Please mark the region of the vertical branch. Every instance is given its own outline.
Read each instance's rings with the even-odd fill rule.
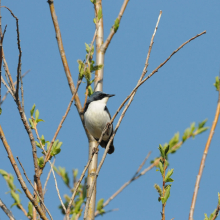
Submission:
[[[92,160],[89,166],[88,170],[87,185],[89,190],[90,188],[91,187],[93,180],[94,182],[95,175],[97,168],[98,156],[98,152],[94,154],[93,159],[92,156],[92,155],[97,144],[93,137],[89,139],[89,160],[91,157],[92,159]],[[103,22],[103,18],[102,16],[96,24],[96,28],[97,32],[96,37],[96,65],[103,65],[104,63],[104,54],[100,49],[100,48],[103,43],[104,33]],[[101,69],[96,71],[95,74],[95,78],[94,85],[95,91],[103,91],[103,78],[104,68]],[[93,220],[94,218],[95,213],[96,195],[96,187],[95,185],[94,190],[89,204],[88,213],[86,220]],[[101,9],[102,12],[102,0],[97,0],[95,4],[94,3],[95,15],[97,18],[98,13]],[[88,189],[87,192],[87,196],[89,196],[89,191]]]
[[[197,197],[199,188],[199,186],[201,179],[205,164],[205,162],[208,152],[211,142],[212,138],[214,134],[217,123],[219,118],[220,110],[220,87],[219,89],[219,95],[218,100],[217,107],[214,119],[210,132],[207,142],[205,146],[205,148],[201,161],[198,175],[197,176],[197,177],[194,190],[192,201],[189,216],[189,220],[193,220],[193,216],[196,202]]]

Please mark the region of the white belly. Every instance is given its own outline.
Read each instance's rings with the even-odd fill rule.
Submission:
[[[90,133],[95,139],[99,139],[103,130],[108,122],[110,122],[110,118],[107,112],[105,110],[104,112],[105,105],[100,104],[100,105],[95,104],[97,103],[90,103],[90,104],[87,110],[84,115],[84,119],[86,128],[88,129]],[[107,131],[102,140],[108,140],[110,135],[112,131],[112,125],[109,130],[110,131]]]

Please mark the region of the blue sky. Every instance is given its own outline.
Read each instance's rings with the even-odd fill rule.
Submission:
[[[207,125],[210,127],[214,118],[218,95],[213,85],[214,81],[220,70],[220,49],[219,1],[191,1],[187,0],[171,1],[134,1],[130,0],[123,17],[118,32],[114,37],[106,53],[104,72],[104,92],[117,95],[109,100],[108,107],[112,115],[121,103],[135,86],[142,72],[144,65],[150,41],[160,10],[163,12],[154,43],[149,63],[148,74],[152,71],[183,43],[197,34],[207,30],[206,34],[191,42],[182,49],[163,67],[139,89],[118,131],[114,141],[115,153],[108,156],[98,178],[97,199],[103,198],[107,199],[122,185],[131,178],[148,152],[153,151],[145,166],[149,165],[149,161],[158,156],[158,145],[169,141],[172,136],[179,130],[181,136],[185,130],[193,121],[197,123],[208,118]],[[2,5],[8,6],[19,19],[22,52],[22,74],[30,69],[30,73],[24,78],[25,113],[29,118],[29,111],[34,103],[40,112],[40,117],[46,122],[39,124],[39,133],[44,135],[47,140],[51,140],[71,98],[71,94],[65,76],[58,49],[48,5],[45,1],[32,1],[22,0],[14,2],[2,0]],[[188,218],[195,182],[209,130],[193,139],[188,140],[177,153],[169,157],[170,168],[174,168],[171,196],[166,207],[166,218],[184,219]],[[77,59],[84,59],[85,53],[84,43],[90,43],[94,33],[94,9],[90,1],[54,1],[62,36],[65,50],[74,82],[76,83],[78,72]],[[119,211],[107,214],[98,218],[111,219],[160,219],[161,204],[157,200],[158,196],[153,184],[162,182],[160,174],[153,169],[144,176],[130,185],[105,208],[107,210],[119,207]],[[58,139],[63,142],[62,151],[57,157],[56,165],[65,167],[71,175],[72,168],[78,168],[80,173],[86,164],[88,157],[88,146],[86,136],[78,115],[74,104],[59,134]],[[19,157],[23,164],[29,177],[33,176],[34,170],[30,143],[13,100],[9,95],[2,107],[3,112],[0,118],[0,122],[14,155]],[[209,214],[216,208],[220,182],[218,163],[219,157],[219,138],[220,129],[218,125],[207,158],[198,196],[194,217],[196,219],[204,219],[204,212]],[[8,25],[4,41],[4,51],[12,76],[15,81],[18,56],[15,27],[15,21],[6,9],[2,9],[2,23]],[[122,0],[103,1],[104,30],[105,40],[108,35],[111,27],[118,14],[122,4]],[[62,219],[60,211],[56,207],[60,204],[56,193],[53,178],[49,181],[45,202],[55,219]],[[1,142],[0,145],[0,168],[14,174],[12,167]],[[13,202],[9,195],[4,194],[8,189],[2,176],[0,182],[1,188],[0,197],[9,207]],[[23,213],[14,206],[12,210],[17,219],[25,219]],[[58,184],[62,195],[69,192],[58,176]],[[79,98],[84,99],[85,83],[79,89]],[[21,194],[22,202],[25,208],[28,202],[24,194]],[[42,178],[44,183],[49,167],[48,165]],[[0,209],[0,219],[5,219],[5,215]],[[104,152],[101,148],[99,154],[99,160]],[[3,86],[2,95],[7,91]],[[19,183],[15,181],[18,188]]]

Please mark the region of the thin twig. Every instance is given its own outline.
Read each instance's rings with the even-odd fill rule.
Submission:
[[[17,206],[24,214],[28,219],[31,219],[30,215],[29,217],[27,212],[28,211],[26,211],[22,205],[23,204],[17,204]]]
[[[11,220],[15,220],[15,219],[12,213],[6,206],[0,198],[0,207],[5,213],[9,218]]]
[[[126,101],[124,101],[115,114],[109,124],[113,124],[112,123],[114,119],[127,100],[131,97],[131,98],[123,111],[119,119],[114,131],[109,140],[102,158],[101,162],[100,162],[94,178],[94,180],[92,184],[90,189],[88,198],[87,199],[85,211],[84,215],[84,219],[86,219],[88,211],[88,205],[90,201],[92,193],[93,190],[100,170],[103,164],[105,159],[111,143],[113,140],[116,133],[125,114],[132,101],[132,97],[136,92],[139,87],[155,73],[167,62],[170,58],[184,46],[191,41],[196,38],[200,36],[205,33],[207,32],[205,31],[201,33],[190,39],[183,44],[177,49],[162,63],[148,76],[137,85],[133,90],[129,96],[125,99]],[[103,136],[103,131],[102,134],[100,138]]]
[[[58,186],[55,174],[53,168],[53,166],[50,160],[49,159],[50,168],[51,166],[51,171],[52,171],[55,182],[55,185],[59,199],[64,210],[66,211],[66,209],[61,197]],[[37,138],[39,141],[41,148],[43,151],[46,156],[46,153],[48,152],[46,152],[39,136],[38,131],[36,125],[35,125],[34,129],[36,133],[37,137]]]
[[[111,29],[110,33],[104,44],[103,43],[100,49],[101,51],[105,53],[113,37],[117,30],[115,32],[114,25]],[[122,17],[127,5],[129,1],[130,0],[124,0],[124,1],[118,16],[117,18],[119,23],[120,23]]]
[[[213,220],[215,220],[217,217],[219,213],[220,209],[220,204],[218,204],[214,215],[212,219]]]
[[[24,181],[20,171],[17,165],[11,150],[9,145],[8,144],[1,126],[0,124],[0,137],[5,148],[7,152],[9,159],[16,174],[18,180],[22,188],[26,195],[38,212],[40,216],[43,220],[48,220],[48,219],[45,214],[41,207],[38,204],[37,200],[35,200],[30,192],[27,187]]]
[[[43,192],[45,196],[46,191],[46,187],[49,180],[50,176],[51,173],[53,168],[50,168],[50,170],[47,176],[47,178],[44,185]],[[54,167],[55,161],[55,157],[52,164],[52,167]]]
[[[139,167],[132,178],[127,182],[121,186],[119,190],[117,190],[108,200],[107,199],[103,205],[103,208],[108,205],[111,200],[112,200],[120,193],[131,183],[135,180],[138,178],[136,178],[142,168],[148,159],[151,153],[152,152],[149,152],[143,161],[140,165]],[[95,212],[95,216],[98,216],[99,215],[99,211],[98,210]]]
[[[18,157],[19,156],[16,157],[19,163],[22,168],[24,174],[26,178],[32,187],[39,198],[44,207],[49,215],[51,219],[53,219],[49,211],[43,201],[39,194],[32,183],[28,177],[24,168]]]
[[[14,93],[4,80],[2,76],[1,75],[1,80],[3,84],[4,84],[8,91],[8,93],[9,91],[12,96],[15,101],[16,99]]]
[[[15,89],[11,74],[10,73],[9,68],[7,62],[5,58],[4,50],[2,48],[3,60],[3,66],[5,71],[6,77],[7,78],[9,79],[9,85],[12,91],[15,92]]]
[[[3,103],[7,97],[8,93],[10,93],[10,91],[8,90],[2,99],[1,105]],[[31,71],[29,70],[25,72],[22,76],[23,79],[25,75],[29,72]],[[17,81],[15,81],[13,85],[15,86],[17,83]],[[10,81],[9,80],[9,82],[10,82]],[[10,87],[10,84],[9,85]],[[12,92],[12,89],[11,90]]]
[[[20,37],[19,28],[18,19],[11,10],[12,9],[7,8],[9,7],[3,6],[1,6],[7,9],[16,20],[16,26],[17,30],[16,28],[17,34],[17,41],[19,53],[19,56],[17,70],[17,82],[19,82],[19,77],[21,80],[21,57],[22,53],[20,43]],[[17,83],[16,92],[15,97],[16,95],[16,99],[18,102],[19,92],[19,83]],[[23,102],[23,97],[22,99],[22,104]]]
[[[211,142],[212,138],[214,134],[217,123],[219,118],[220,110],[220,87],[219,90],[219,94],[217,106],[215,115],[214,119],[207,142],[205,146],[205,148],[201,161],[198,175],[197,176],[197,177],[194,190],[192,201],[189,216],[189,220],[193,220],[193,216],[196,202],[197,197],[199,188],[199,186],[203,172],[205,164],[205,162],[208,152]]]

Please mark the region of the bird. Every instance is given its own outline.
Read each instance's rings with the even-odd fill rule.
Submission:
[[[105,93],[100,91],[96,91],[89,97],[86,103],[84,110],[84,122],[87,129],[92,136],[98,141],[101,135],[104,128],[105,128],[106,124],[110,122],[111,118],[111,116],[108,109],[106,105],[109,98],[116,95],[105,94],[107,93]],[[106,148],[108,142],[113,132],[113,128],[112,124],[111,124],[105,134],[104,134],[100,144],[102,148]],[[113,140],[108,151],[108,154],[113,154],[114,150]]]

